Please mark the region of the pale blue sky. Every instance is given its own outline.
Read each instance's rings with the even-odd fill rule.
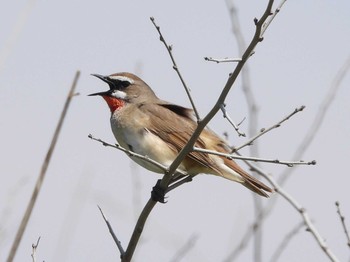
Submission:
[[[73,100],[47,174],[44,184],[15,261],[30,261],[31,245],[38,237],[42,237],[38,251],[38,261],[116,261],[119,255],[96,206],[101,205],[125,247],[129,239],[137,215],[149,197],[149,193],[159,176],[139,168],[132,172],[134,165],[121,152],[106,148],[86,137],[90,133],[109,142],[114,141],[109,122],[109,110],[102,99],[87,97],[88,93],[103,91],[107,87],[100,81],[90,76],[91,73],[108,74],[123,71],[137,72],[162,99],[189,106],[188,100],[177,76],[172,69],[170,59],[148,17],[154,16],[169,43],[173,44],[175,57],[202,116],[211,108],[234,65],[207,63],[202,57],[239,57],[225,1],[66,1],[32,1],[32,7],[26,14],[23,10],[29,1],[8,1],[0,11],[0,152],[1,156],[0,213],[0,261],[5,259],[28,201],[76,70],[82,70],[77,90],[81,94]],[[259,106],[259,127],[269,127],[302,104],[307,108],[281,127],[262,138],[259,143],[261,156],[289,160],[307,131],[338,70],[350,54],[350,1],[300,1],[287,2],[265,35],[265,39],[257,48],[249,63],[254,93]],[[140,247],[135,256],[135,261],[168,261],[192,234],[199,235],[196,245],[184,261],[221,261],[240,240],[247,226],[253,221],[252,196],[245,188],[218,177],[200,176],[191,183],[169,194],[169,202],[165,205],[157,205],[147,222]],[[319,132],[304,156],[304,160],[317,159],[317,166],[296,168],[285,188],[305,207],[322,235],[340,260],[348,260],[348,248],[333,202],[340,201],[345,216],[350,219],[348,158],[350,154],[350,128],[349,117],[350,77],[346,76]],[[276,246],[290,229],[300,221],[300,216],[284,200],[280,200],[274,212],[266,222],[263,256],[267,262]],[[295,238],[280,261],[328,261],[310,234],[302,230]],[[253,18],[261,16],[266,1],[236,1],[243,32],[248,43],[254,30]],[[248,115],[239,80],[227,99],[227,109],[233,119],[238,122]],[[229,130],[231,142],[237,145],[246,141],[237,137],[219,113],[210,125],[219,134]],[[263,169],[278,176],[287,167],[262,164]],[[237,261],[252,261],[252,249],[251,244]],[[137,194],[133,193],[135,179],[139,185]],[[246,133],[248,120],[241,127]],[[23,24],[19,23],[21,13]]]

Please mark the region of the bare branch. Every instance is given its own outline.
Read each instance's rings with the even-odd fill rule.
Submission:
[[[208,57],[204,57],[204,60],[212,62],[221,63],[239,62],[243,59],[239,58],[216,58]]]
[[[350,239],[349,232],[345,223],[345,218],[342,214],[340,208],[340,204],[337,200],[337,202],[335,202],[335,204],[337,208],[337,212],[341,221],[342,226],[346,237],[347,239],[347,244],[350,249]]]
[[[282,123],[288,120],[297,113],[303,111],[305,107],[306,106],[302,106],[298,108],[297,108],[291,113],[276,124],[266,129],[265,128],[261,129],[259,134],[256,135],[240,146],[232,149],[232,152],[235,152],[241,149],[246,146],[251,145],[252,145],[254,141],[263,135],[272,130],[281,126]]]
[[[150,198],[145,206],[142,211],[135,226],[134,230],[125,253],[122,257],[122,262],[130,262],[133,255],[137,245],[140,237],[143,231],[143,229],[149,215],[156,204],[157,202],[153,200]]]
[[[174,57],[172,53],[172,46],[167,44],[160,30],[160,26],[157,25],[155,21],[154,17],[150,17],[150,19],[157,30],[159,34],[160,38],[160,40],[165,46],[169,54],[173,64],[173,68],[177,73],[184,87],[193,109],[196,117],[197,118],[197,122],[200,121],[200,117],[193,100],[191,94],[190,95],[190,90],[187,86],[181,74],[177,65]]]
[[[259,168],[248,161],[244,161],[251,169],[255,171],[261,175],[270,182],[270,183],[274,188],[275,192],[277,192],[283,198],[300,214],[307,229],[312,235],[320,247],[322,251],[326,254],[331,261],[339,261],[335,255],[330,249],[311,220],[305,208],[293,197],[288,193],[274,180],[272,176],[266,173]]]
[[[220,108],[223,113],[223,117],[227,119],[228,121],[233,127],[239,136],[241,136],[245,137],[246,135],[245,133],[240,131],[239,129],[239,125],[236,125],[232,120],[228,114],[225,107],[227,105],[223,104],[220,107]]]
[[[248,108],[248,135],[251,137],[257,133],[258,127],[258,106],[252,88],[249,67],[247,66],[242,69],[241,77],[242,79],[242,89],[244,93],[246,100]],[[232,0],[226,0],[226,2],[230,15],[232,30],[236,40],[239,52],[243,53],[246,47],[244,36],[241,29],[240,22],[238,18],[237,10],[234,5]],[[254,249],[253,253],[255,262],[262,262],[262,243],[263,233],[261,227],[257,227],[254,231]],[[262,208],[262,200],[258,197],[252,193],[254,203],[254,207],[255,217],[259,214]],[[259,149],[257,143],[254,147],[250,147],[250,154],[252,155],[259,156]],[[258,20],[255,17],[254,21],[257,26]],[[253,49],[249,55],[251,56],[255,53]],[[262,40],[261,33],[259,35],[259,39]],[[271,9],[273,4],[271,3]]]
[[[280,11],[285,3],[286,1],[287,0],[282,0],[279,5],[275,10],[270,17],[263,26],[262,32],[261,33],[261,37],[263,36],[266,30],[271,23]]]
[[[32,252],[31,256],[32,258],[32,262],[36,262],[36,251],[38,247],[41,237],[39,235],[39,239],[38,237],[36,244],[32,244]]]
[[[298,224],[287,234],[286,235],[280,244],[276,249],[270,260],[272,262],[277,262],[281,255],[288,245],[292,239],[304,226],[304,222],[301,222]]]
[[[211,150],[204,149],[196,147],[195,148],[194,146],[193,151],[198,152],[216,155],[225,157],[229,159],[235,159],[251,161],[257,162],[261,162],[279,164],[285,165],[289,167],[293,167],[295,165],[315,165],[316,161],[314,160],[306,162],[302,160],[296,161],[283,161],[276,159],[268,159],[253,157],[248,157],[239,155],[229,154],[219,152]]]
[[[221,93],[216,103],[210,111],[205,118],[198,122],[197,128],[195,130],[187,144],[184,146],[178,155],[169,168],[167,174],[163,177],[161,185],[165,188],[171,180],[171,175],[177,168],[181,163],[186,156],[192,149],[194,145],[202,131],[219,110],[221,106],[224,102],[232,86],[236,80],[242,69],[244,65],[249,58],[251,53],[255,48],[257,44],[261,42],[260,35],[263,23],[269,16],[271,12],[272,5],[274,1],[273,0],[269,0],[268,4],[264,13],[260,19],[256,24],[256,30],[254,36],[245,52],[242,57],[242,61],[239,62],[230,76]]]
[[[73,82],[67,97],[65,103],[55,131],[48,151],[45,158],[38,178],[30,200],[17,232],[16,236],[13,243],[8,257],[6,262],[12,262],[15,256],[17,249],[19,245],[28,222],[37,199],[39,193],[46,174],[47,169],[57,141],[65,118],[67,112],[71,101],[74,96],[75,92],[76,85],[80,75],[80,71],[77,71],[74,78]]]
[[[127,154],[128,156],[138,158],[148,162],[159,168],[165,172],[168,170],[168,167],[167,167],[152,159],[147,156],[142,155],[126,149],[121,146],[117,143],[113,145],[113,144],[108,143],[98,138],[93,137],[93,135],[89,134],[88,137],[89,138],[95,141],[99,142],[104,146],[111,147],[119,150]],[[180,170],[176,170],[176,173],[180,174],[184,176],[186,176],[188,175],[184,172]]]
[[[176,253],[174,257],[169,261],[173,262],[177,262],[182,261],[186,254],[193,249],[198,239],[198,235],[197,234],[193,234],[185,243]]]
[[[113,239],[119,250],[121,258],[124,254],[125,254],[125,252],[120,241],[115,234],[113,229],[110,223],[99,205],[98,206],[98,207],[105,222]]]

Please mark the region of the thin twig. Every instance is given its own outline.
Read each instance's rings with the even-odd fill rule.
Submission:
[[[305,106],[300,106],[302,107],[297,108],[291,113],[276,124],[275,124],[270,127],[266,129],[265,128],[261,129],[259,134],[256,135],[240,146],[232,149],[232,152],[235,152],[241,149],[246,146],[251,145],[252,145],[254,141],[263,135],[272,130],[281,126],[282,123],[290,119],[295,114],[304,110]]]
[[[192,98],[191,93],[190,95],[190,90],[184,80],[181,74],[177,65],[174,57],[172,53],[172,46],[167,44],[167,43],[160,30],[160,26],[157,25],[155,21],[154,17],[150,17],[150,19],[157,30],[159,34],[160,38],[160,40],[165,46],[169,54],[173,64],[173,68],[177,73],[184,87],[193,109],[198,123],[199,120],[200,122],[200,116]]]
[[[261,36],[263,36],[266,30],[271,23],[280,11],[285,3],[286,3],[287,0],[282,0],[279,5],[272,14],[263,26],[262,33],[261,31]]]
[[[198,239],[198,235],[197,234],[193,234],[176,253],[172,259],[169,261],[174,262],[178,262],[183,261],[183,259],[189,251],[191,251],[194,247]]]
[[[236,125],[232,120],[228,114],[225,107],[227,105],[223,104],[220,107],[221,110],[223,114],[223,117],[227,119],[228,121],[233,127],[239,136],[241,136],[245,137],[246,135],[245,133],[240,131],[239,129],[239,125]]]
[[[212,62],[221,63],[239,62],[243,59],[239,58],[216,58],[208,57],[204,57],[204,60]]]
[[[279,194],[283,198],[300,214],[306,227],[308,232],[310,232],[320,247],[322,251],[326,254],[331,261],[339,261],[338,259],[332,251],[327,245],[324,239],[319,232],[311,220],[309,215],[305,208],[293,197],[288,193],[276,182],[272,176],[268,174],[263,171],[258,166],[254,165],[248,161],[244,161],[251,169],[255,171],[261,175],[270,182],[270,183],[274,188],[275,192]]]
[[[342,214],[340,209],[340,205],[338,201],[336,201],[335,204],[337,208],[337,212],[341,221],[342,226],[346,237],[347,239],[347,244],[350,249],[350,237],[349,232],[345,223],[345,218]]]
[[[105,222],[113,239],[119,250],[121,258],[123,256],[125,252],[120,241],[115,234],[113,229],[110,223],[104,213],[99,205],[98,206],[98,207]]]
[[[272,256],[270,260],[272,262],[277,262],[283,252],[291,241],[294,236],[296,236],[299,231],[305,226],[303,221],[302,221],[293,228],[290,231],[284,238],[278,246]]]
[[[110,147],[117,149],[127,154],[128,156],[137,158],[148,162],[152,164],[165,172],[168,170],[168,167],[163,165],[156,161],[152,159],[147,156],[142,155],[126,149],[121,146],[117,143],[113,144],[111,144],[93,136],[94,135],[89,134],[88,137],[89,138],[95,141],[100,142],[103,146]],[[184,176],[186,176],[188,175],[184,172],[180,170],[176,170],[176,173],[180,174]]]
[[[204,149],[196,147],[194,147],[193,150],[194,152],[198,152],[216,155],[225,157],[229,159],[235,159],[251,161],[256,162],[261,162],[277,164],[285,165],[289,167],[293,167],[295,165],[315,165],[316,161],[314,160],[306,162],[302,160],[296,161],[284,161],[276,159],[268,159],[253,157],[248,157],[239,155],[223,153],[211,150]]]
[[[16,254],[17,249],[19,245],[28,222],[35,204],[43,182],[46,174],[47,169],[57,141],[65,118],[67,112],[71,101],[75,94],[75,89],[80,75],[80,71],[77,71],[74,78],[73,82],[67,97],[60,117],[53,137],[48,151],[45,158],[38,178],[36,183],[30,200],[17,232],[16,236],[13,243],[8,257],[6,262],[12,262]]]
[[[39,236],[35,245],[33,242],[32,247],[32,252],[31,256],[32,258],[32,262],[36,262],[36,251],[38,247],[40,239],[42,238]]]

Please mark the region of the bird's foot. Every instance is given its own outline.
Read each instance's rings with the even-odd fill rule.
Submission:
[[[165,196],[166,190],[161,187],[160,184],[161,180],[159,179],[156,184],[153,188],[151,194],[152,201],[153,200],[161,203],[165,203],[168,201],[165,201]]]

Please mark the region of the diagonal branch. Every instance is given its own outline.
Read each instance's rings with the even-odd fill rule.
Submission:
[[[311,126],[310,126],[309,130],[299,145],[293,156],[296,158],[300,158],[309,147],[313,141],[321,126],[324,120],[330,106],[331,106],[344,78],[347,74],[350,68],[350,55],[346,60],[344,64],[341,66],[332,82],[332,83],[328,92],[325,96],[320,106]],[[282,173],[279,180],[278,179],[279,184],[284,185],[289,177],[290,170],[286,170],[286,172]]]
[[[261,175],[270,182],[270,183],[274,188],[275,192],[279,194],[283,198],[300,214],[304,223],[308,230],[312,235],[321,249],[328,257],[332,261],[339,261],[335,255],[332,251],[327,245],[324,239],[320,234],[316,227],[311,220],[309,215],[305,208],[293,197],[288,193],[274,180],[272,176],[266,173],[261,169],[255,165],[254,165],[247,161],[244,162],[252,169]]]
[[[306,162],[302,160],[296,161],[285,161],[277,159],[269,159],[254,157],[248,157],[239,155],[223,153],[216,151],[199,148],[194,146],[193,151],[215,155],[222,156],[232,160],[232,159],[247,160],[247,161],[260,162],[270,163],[277,164],[285,165],[289,167],[293,167],[295,165],[315,165],[316,161],[314,160]]]
[[[183,259],[187,253],[193,249],[199,237],[197,234],[193,234],[176,253],[174,257],[169,261],[174,262],[178,262],[183,261]]]
[[[252,40],[242,57],[242,61],[239,62],[230,76],[223,90],[216,103],[204,119],[199,121],[196,129],[190,139],[167,170],[160,183],[160,187],[166,190],[172,178],[172,176],[188,153],[191,151],[195,143],[202,131],[213,117],[220,110],[220,106],[224,103],[225,99],[233,84],[236,80],[247,60],[249,59],[250,55],[254,50],[258,43],[262,41],[261,34],[262,26],[270,15],[272,6],[274,1],[273,0],[269,0],[268,4],[264,13],[260,19],[255,22],[256,30]],[[139,218],[135,227],[124,256],[123,255],[122,261],[129,261],[131,260],[144,227],[146,221],[150,213],[156,204],[156,201],[150,198],[143,210]]]
[[[173,64],[173,68],[177,73],[184,87],[191,104],[192,107],[194,111],[197,121],[200,121],[200,117],[193,100],[191,94],[190,95],[190,90],[187,86],[179,70],[174,57],[172,53],[172,46],[167,44],[160,30],[160,26],[158,26],[155,22],[155,21],[154,17],[150,17],[150,19],[157,30],[159,34],[160,38],[160,40],[165,46],[169,54]]]
[[[19,227],[13,243],[8,257],[6,262],[12,262],[14,258],[29,220],[33,209],[35,204],[46,174],[47,169],[49,165],[53,152],[61,130],[63,123],[71,101],[75,93],[75,89],[80,75],[80,71],[77,71],[74,78],[73,82],[67,97],[60,117],[53,137],[48,151],[45,158],[38,178],[31,197],[26,210]]]
[[[286,235],[282,241],[276,249],[272,256],[270,260],[272,262],[278,261],[281,255],[288,245],[293,237],[304,227],[304,223],[303,222],[299,222],[295,227],[293,227],[291,231],[287,234]]]
[[[226,107],[225,103],[224,105],[223,103],[220,107],[221,110],[223,114],[223,117],[227,119],[227,120],[232,126],[235,130],[237,132],[238,136],[242,136],[245,137],[246,135],[245,133],[240,131],[239,128],[239,124],[237,125],[235,124],[227,113],[225,106]]]
[[[265,128],[261,129],[260,133],[256,135],[240,146],[232,149],[232,153],[237,151],[241,149],[246,146],[254,144],[253,143],[253,142],[263,135],[272,130],[280,127],[282,123],[288,120],[293,116],[299,112],[303,111],[305,107],[306,106],[302,106],[298,108],[297,108],[291,113],[280,121],[272,126],[266,129]]]
[[[102,210],[100,206],[98,206],[98,207],[103,218],[106,224],[113,239],[118,248],[122,258],[125,252],[122,246],[121,242],[117,237],[115,234],[113,229],[110,223]]]
[[[342,214],[340,209],[340,205],[338,201],[335,204],[337,208],[337,212],[341,221],[342,226],[346,237],[347,239],[347,246],[350,247],[350,237],[349,232],[345,223],[345,218]]]
[[[242,61],[238,63],[233,72],[228,79],[216,103],[208,114],[200,121],[198,121],[198,125],[190,139],[180,152],[176,158],[170,166],[168,171],[163,178],[161,185],[165,188],[169,183],[171,178],[171,174],[173,174],[177,168],[181,163],[186,156],[192,149],[199,136],[203,130],[209,122],[215,115],[219,111],[221,106],[224,102],[230,90],[248,59],[249,59],[251,52],[253,52],[258,43],[262,41],[261,37],[261,33],[262,27],[264,23],[271,13],[271,9],[274,1],[273,0],[269,0],[268,4],[264,13],[260,19],[256,23],[256,30],[252,40],[242,57]]]

